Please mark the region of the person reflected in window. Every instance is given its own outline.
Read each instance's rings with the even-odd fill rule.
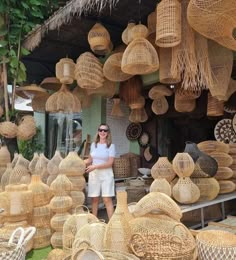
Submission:
[[[115,195],[114,173],[112,167],[116,153],[114,144],[112,144],[112,139],[110,129],[107,124],[100,124],[94,141],[91,145],[89,158],[85,160],[86,166],[86,173],[89,173],[88,182],[88,197],[92,197],[92,212],[96,217],[98,213],[99,198],[102,196],[106,209],[109,220],[114,212],[114,208],[112,199]]]

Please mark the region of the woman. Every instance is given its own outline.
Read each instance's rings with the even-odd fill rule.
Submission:
[[[100,124],[98,131],[95,137],[95,141],[91,145],[89,158],[85,160],[86,166],[86,172],[89,173],[88,186],[88,197],[92,197],[92,213],[97,217],[99,200],[100,195],[102,196],[106,209],[109,220],[113,213],[114,209],[112,199],[113,196],[115,196],[114,185],[114,176],[112,168],[115,156],[115,145],[113,144],[109,127],[107,124]]]

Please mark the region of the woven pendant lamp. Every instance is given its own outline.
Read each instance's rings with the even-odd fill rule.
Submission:
[[[159,52],[160,62],[159,72],[160,82],[166,84],[175,84],[180,82],[181,81],[181,77],[180,73],[176,71],[175,73],[170,69],[172,64],[172,54],[173,48],[159,48]]]
[[[189,3],[187,15],[188,21],[192,28],[207,38],[211,39],[215,41],[229,49],[236,50],[235,32],[236,24],[236,19],[235,15],[236,9],[236,2],[233,0],[226,0],[228,1],[220,0],[217,1],[213,0],[191,0]]]
[[[79,86],[82,88],[91,89],[102,87],[104,80],[102,65],[100,61],[93,54],[89,52],[84,52],[86,53],[81,54],[77,60],[76,62],[75,71],[75,77]]]
[[[140,24],[133,27],[131,32],[132,32],[133,41],[129,44],[124,52],[122,59],[121,66],[122,71],[129,74],[136,75],[148,74],[156,71],[159,67],[159,60],[158,55],[155,49],[149,41],[145,39],[148,35],[148,30],[146,26]]]
[[[106,28],[101,24],[100,23],[96,23],[91,29],[88,34],[88,41],[91,48],[94,53],[104,51],[108,49],[109,49],[110,39],[110,35]]]
[[[45,108],[46,102],[50,95],[47,93],[43,94],[45,95],[37,95],[33,97],[32,102],[31,104],[34,111],[37,112],[45,112]]]
[[[208,41],[209,51],[209,58],[213,76],[213,86],[209,86],[209,90],[210,90],[212,96],[217,98],[219,100],[226,100],[227,93],[229,85],[231,79],[231,75],[233,66],[233,52],[230,50],[224,47],[213,41]]]
[[[113,105],[111,113],[111,116],[119,117],[123,117],[124,115],[124,114],[121,109],[120,104],[120,99],[118,98],[113,98]]]
[[[66,85],[62,84],[61,89],[53,94],[47,99],[46,104],[46,111],[51,112],[63,112],[67,113],[74,112],[80,112],[81,108],[80,100],[67,89]]]
[[[178,45],[181,41],[181,5],[178,0],[163,0],[157,5],[156,12],[156,45],[167,48],[168,47],[172,47]]]
[[[56,65],[56,77],[59,79],[61,83],[66,84],[72,84],[74,80],[74,76],[75,64],[72,59],[66,58],[62,58]]]
[[[118,82],[124,81],[127,80],[133,76],[133,75],[128,74],[123,72],[121,69],[121,64],[123,53],[124,52],[117,52],[119,53],[115,53],[110,56],[109,57],[104,64],[103,69],[103,73],[105,77],[111,81]]]
[[[102,87],[94,89],[88,89],[87,92],[88,95],[92,95],[101,96],[105,98],[111,98],[115,95],[116,89],[116,83],[112,81],[105,79],[105,80]]]
[[[126,28],[122,33],[122,37],[121,35],[123,43],[125,43],[127,45],[132,41],[131,32],[132,28],[135,26],[135,22],[131,21],[129,22],[128,23],[128,24]]]
[[[79,87],[80,86],[76,86],[72,92],[79,100],[81,104],[81,107],[84,108],[89,108],[91,105],[91,96],[89,96],[87,92],[88,92],[88,89],[84,89]]]
[[[42,95],[47,94],[47,91],[41,87],[35,84],[31,84],[31,85],[20,87],[18,87],[16,91],[17,93],[22,92],[23,92],[26,97],[28,98],[32,98],[37,95]]]
[[[220,101],[214,97],[213,98],[210,92],[208,92],[208,96],[207,111],[207,116],[215,116],[213,117],[222,116],[224,113],[224,102],[222,101]]]
[[[130,103],[129,104],[130,109],[131,107],[131,111],[129,116],[129,120],[134,123],[138,123],[147,121],[148,117],[146,112],[144,108],[145,104],[145,98],[143,96],[139,96],[136,100],[134,100]]]
[[[55,77],[47,77],[45,78],[44,78],[42,82],[40,84],[41,87],[46,89],[56,91],[60,89],[61,85],[60,81]]]
[[[140,96],[141,94],[142,85],[142,81],[140,76],[137,75],[128,80],[120,83],[119,94],[120,98],[128,105],[135,102]]]

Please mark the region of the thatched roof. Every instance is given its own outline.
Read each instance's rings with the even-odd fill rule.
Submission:
[[[116,5],[119,0],[71,0],[63,7],[58,10],[41,25],[34,28],[27,36],[23,43],[24,47],[31,51],[39,45],[46,33],[51,30],[58,29],[64,24],[70,23],[73,16],[80,16],[84,13],[88,13],[91,11],[99,13],[106,7],[109,6],[110,10]]]

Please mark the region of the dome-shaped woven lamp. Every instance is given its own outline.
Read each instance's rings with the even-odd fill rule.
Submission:
[[[167,48],[168,47],[172,47],[178,45],[181,41],[181,5],[178,0],[163,0],[157,5],[156,12],[156,45]]]
[[[208,96],[207,111],[207,116],[213,116],[211,117],[215,116],[213,117],[222,116],[224,113],[224,103],[223,101],[219,101],[217,98],[213,97],[212,96],[210,92],[208,92]]]
[[[111,98],[115,95],[116,89],[116,83],[112,81],[105,79],[103,86],[99,88],[93,89],[87,89],[87,94],[90,95],[94,95],[101,96],[105,98]]]
[[[155,99],[154,99],[152,103],[151,108],[154,114],[159,115],[165,114],[168,110],[169,109],[169,105],[166,98],[164,97],[166,96],[160,96]]]
[[[32,121],[28,119],[24,120],[24,118],[19,125],[17,129],[17,138],[20,140],[30,140],[36,133],[36,124],[34,120],[32,120]]]
[[[111,81],[118,82],[124,81],[127,80],[133,76],[133,75],[128,74],[124,73],[121,69],[121,64],[123,53],[124,52],[120,52],[112,54],[109,58],[108,58],[104,64],[103,69],[103,73],[105,77]]]
[[[170,69],[172,64],[172,54],[173,48],[159,48],[159,53],[160,63],[159,72],[160,82],[166,84],[175,84],[180,82],[181,80],[181,74],[176,71],[175,75],[174,72]]]
[[[231,78],[232,69],[233,65],[233,52],[230,50],[224,47],[213,41],[208,41],[209,51],[209,58],[213,76],[213,86],[209,86],[209,90],[210,90],[212,96],[215,97],[219,100],[226,100],[227,92]]]
[[[155,85],[157,86],[153,86],[149,91],[148,94],[149,98],[154,100],[160,97],[161,96],[171,96],[173,93],[173,91],[169,88],[167,86],[161,85]]]
[[[88,89],[81,88],[78,86],[76,86],[72,92],[79,100],[81,104],[81,107],[84,108],[89,108],[91,105],[91,96],[88,95]]]
[[[32,98],[37,95],[42,95],[47,94],[47,91],[41,87],[35,84],[31,84],[31,85],[20,87],[17,88],[17,93],[21,92],[25,93],[23,94],[29,98]]]
[[[148,36],[148,28],[140,24],[133,27],[131,32],[132,32],[133,41],[129,44],[124,52],[122,59],[121,66],[122,71],[128,74],[137,75],[148,74],[156,71],[159,67],[159,60],[158,55],[155,49],[149,41],[144,38]]]
[[[38,95],[34,96],[31,103],[32,109],[36,112],[45,112],[45,108],[47,99],[49,98],[50,94],[46,93],[43,95]]]
[[[60,81],[55,77],[46,77],[48,78],[44,78],[44,79],[40,84],[41,87],[46,89],[56,91],[60,89],[61,85]]]
[[[124,114],[121,109],[120,104],[120,99],[118,98],[114,98],[112,99],[113,101],[113,105],[111,113],[111,116],[119,117],[123,117],[124,115]]]
[[[106,49],[100,50],[94,50],[90,45],[90,47],[94,54],[95,53],[97,55],[103,56],[107,55],[112,52],[113,48],[114,47],[112,41],[111,43],[111,40],[109,45]]]
[[[100,52],[108,49],[110,42],[110,35],[106,28],[101,24],[100,23],[96,23],[91,29],[88,34],[88,41],[90,46],[94,53],[95,52],[96,54],[96,51]]]
[[[136,25],[135,22],[131,21],[130,21],[125,29],[122,33],[122,37],[121,35],[123,43],[125,43],[127,45],[132,41],[131,32],[132,28]]]
[[[131,103],[134,103],[135,100],[140,97],[141,93],[142,83],[141,77],[137,75],[128,80],[120,83],[119,94],[120,98],[128,105]]]
[[[235,32],[236,24],[236,19],[235,15],[236,9],[236,3],[234,0],[230,0],[226,1],[222,0],[214,1],[216,0],[191,0],[189,3],[187,15],[188,21],[192,28],[207,38],[209,38],[215,41],[229,49],[236,50]]]
[[[73,60],[68,58],[62,58],[56,65],[56,76],[60,81],[63,84],[72,84],[74,80],[75,76],[74,77],[75,64]]]
[[[79,86],[82,88],[92,89],[102,87],[104,80],[102,65],[98,59],[91,53],[90,52],[86,52],[82,54],[81,54],[77,60],[75,68],[75,77]]]
[[[67,113],[74,112],[80,112],[81,108],[81,105],[79,99],[68,90],[66,85],[64,84],[63,83],[59,91],[56,92],[49,97],[46,102],[46,111],[51,112],[63,112]]]

